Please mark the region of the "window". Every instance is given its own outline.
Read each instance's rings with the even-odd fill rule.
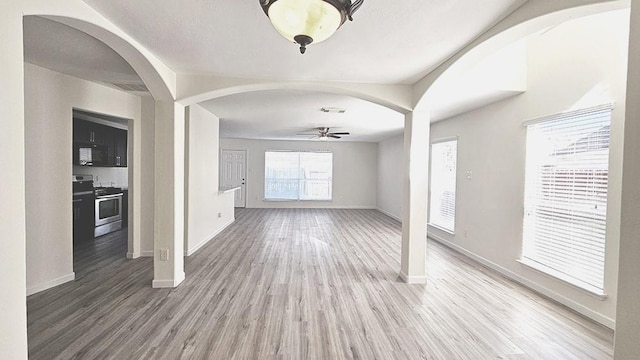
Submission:
[[[265,200],[332,200],[332,176],[333,154],[329,152],[299,152],[277,151],[266,151],[265,156]]]
[[[457,147],[457,140],[432,143],[431,150],[431,172],[430,191],[429,222],[430,224],[448,231],[454,232],[455,226],[455,213],[456,179]]]
[[[560,115],[527,126],[525,196],[525,211],[523,227],[523,263],[597,294],[603,294],[609,150],[609,133],[612,107],[608,106]]]

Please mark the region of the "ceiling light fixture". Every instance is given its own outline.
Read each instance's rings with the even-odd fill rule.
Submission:
[[[346,112],[346,109],[344,108],[330,107],[322,107],[321,110],[322,112],[327,113],[337,113],[342,114]]]
[[[308,45],[312,43],[317,44],[331,37],[342,24],[348,19],[352,21],[352,15],[362,4],[364,0],[259,0],[262,8],[271,21],[275,29],[285,38],[300,45],[300,52],[304,54]]]

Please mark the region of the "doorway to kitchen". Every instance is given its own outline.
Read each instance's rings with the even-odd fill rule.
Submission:
[[[73,268],[78,279],[89,273],[104,268],[115,261],[122,261],[126,259],[129,239],[128,232],[128,193],[129,185],[128,162],[128,119],[77,109],[73,109],[73,172],[72,176],[73,186]]]

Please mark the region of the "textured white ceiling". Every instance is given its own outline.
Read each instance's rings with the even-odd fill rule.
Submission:
[[[379,141],[394,135],[402,133],[404,125],[404,115],[385,107],[355,98],[319,92],[292,90],[278,90],[247,93],[229,96],[204,102],[201,105],[221,118],[220,133],[222,137],[253,139],[309,140],[309,136],[298,136],[297,133],[307,133],[315,127],[330,127],[332,131],[351,132],[351,135],[336,141]],[[348,109],[344,114],[324,113],[320,109],[324,107],[335,107]]]
[[[334,37],[319,45],[310,47],[305,55],[299,54],[297,47],[280,37],[270,24],[256,0],[135,0],[85,0],[158,56],[176,71],[260,78],[330,80],[382,83],[413,83],[495,22],[513,6],[524,0],[452,0],[446,1],[424,0],[407,0],[392,2],[377,0],[367,0],[354,17],[354,22],[347,22]],[[235,95],[209,101],[202,104],[221,118],[221,135],[228,137],[307,140],[296,133],[316,127],[331,127],[333,131],[350,131],[353,135],[340,141],[377,141],[402,132],[404,116],[389,109],[354,98],[311,91],[272,91]],[[142,83],[136,73],[121,57],[103,43],[88,35],[64,25],[40,17],[25,17],[25,61],[87,80],[103,83]],[[457,82],[455,92],[445,92],[434,110],[434,121],[516,94],[508,88],[473,88]],[[323,113],[318,110],[326,105],[349,108],[345,115]]]
[[[243,77],[306,80],[335,80],[355,82],[412,84],[496,22],[514,6],[521,4],[525,0],[366,0],[351,22],[347,22],[334,36],[325,42],[309,48],[305,55],[299,54],[297,47],[284,39],[275,31],[256,0],[84,0],[90,5],[139,41],[173,69],[179,72],[212,74]]]
[[[59,72],[67,74],[83,79],[96,82],[126,83],[131,84],[142,84],[142,81],[128,63],[113,50],[100,41],[80,31],[54,21],[35,16],[28,16],[23,19],[25,61]]]

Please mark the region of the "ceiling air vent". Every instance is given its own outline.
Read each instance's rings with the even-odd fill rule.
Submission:
[[[112,83],[110,84],[122,90],[129,92],[148,92],[148,88],[143,84],[137,83]]]
[[[321,108],[321,111],[327,113],[339,113],[341,114],[346,112],[346,109],[342,108],[332,107],[325,107]]]

